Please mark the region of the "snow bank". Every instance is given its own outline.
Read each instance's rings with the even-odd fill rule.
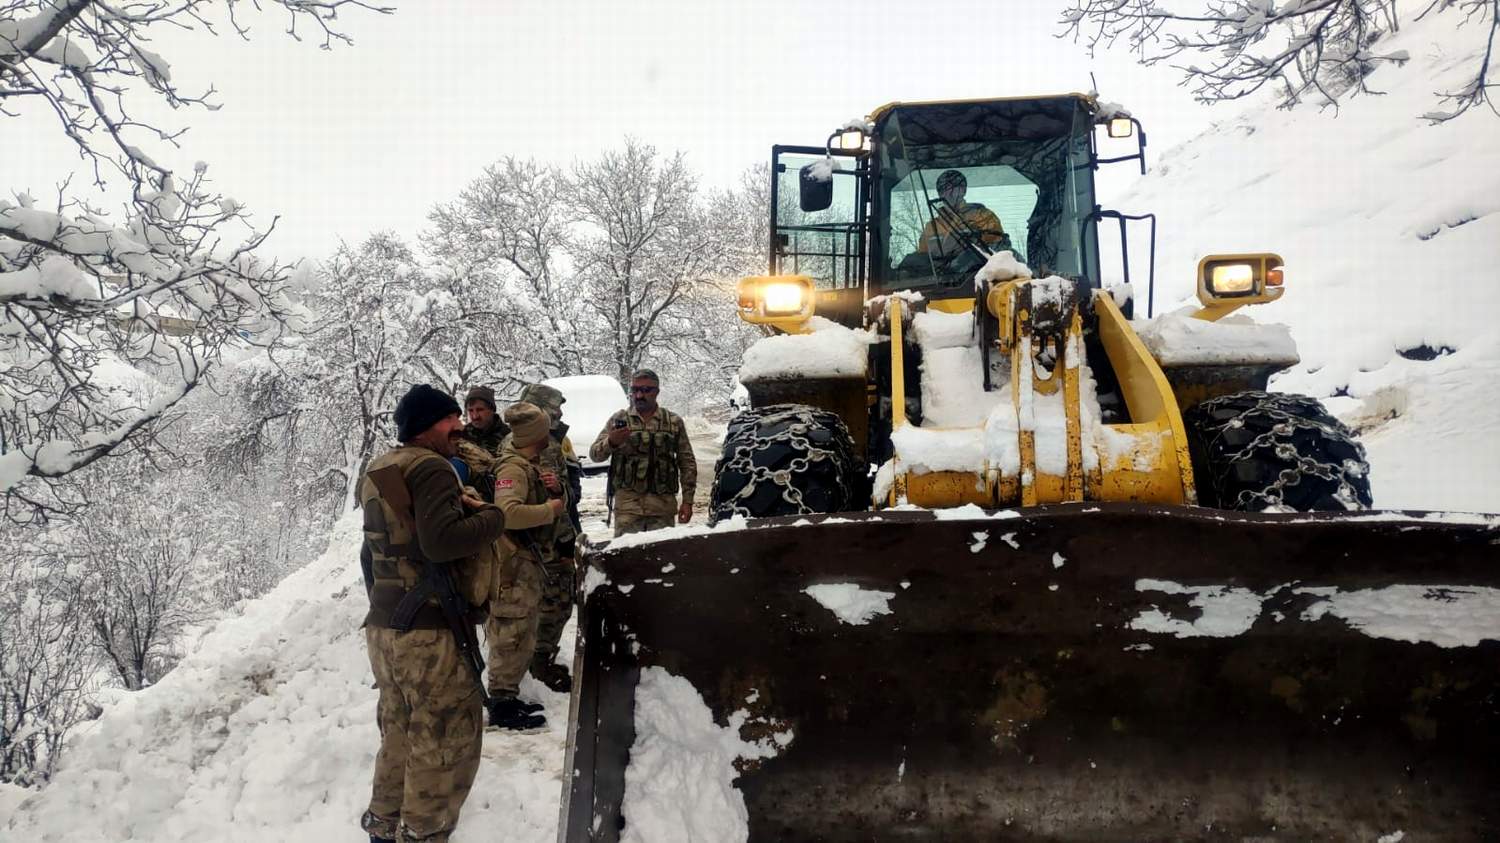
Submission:
[[[1280,324],[1259,324],[1246,315],[1236,313],[1213,322],[1190,317],[1197,307],[1191,306],[1152,319],[1136,321],[1133,326],[1147,348],[1163,366],[1208,365],[1235,363],[1294,365],[1299,362],[1296,345],[1287,326]]]
[[[739,374],[740,381],[746,383],[760,380],[840,377],[863,378],[867,370],[868,348],[877,338],[864,330],[851,330],[823,317],[813,316],[809,323],[812,333],[779,335],[761,338],[746,351]]]
[[[1287,324],[1303,363],[1272,381],[1272,388],[1322,397],[1350,394],[1338,415],[1366,424],[1361,436],[1369,452],[1375,506],[1500,511],[1500,447],[1500,380],[1494,373],[1500,350],[1493,314],[1500,311],[1500,284],[1492,283],[1500,260],[1500,151],[1495,114],[1479,108],[1437,127],[1418,117],[1432,107],[1432,91],[1456,90],[1484,51],[1487,28],[1459,27],[1437,15],[1418,21],[1410,10],[1398,31],[1380,40],[1382,52],[1409,51],[1405,66],[1382,63],[1367,79],[1383,96],[1345,96],[1333,110],[1310,103],[1285,111],[1266,103],[1225,119],[1210,130],[1151,162],[1152,171],[1124,196],[1106,198],[1106,204],[1130,212],[1155,212],[1160,220],[1156,301],[1158,313],[1195,300],[1194,267],[1205,254],[1271,250],[1286,258],[1286,292],[1277,302],[1251,308],[1256,321]],[[1395,417],[1355,418],[1382,402],[1381,389],[1400,393]],[[1404,360],[1397,352],[1425,347],[1457,351],[1429,361]],[[1119,275],[1117,258],[1102,260],[1107,275]]]
[[[642,668],[636,692],[635,723],[636,736],[625,773],[625,794],[622,808],[626,821],[622,843],[662,843],[666,841],[746,841],[749,837],[748,814],[742,794],[734,787],[737,761],[769,758],[791,743],[791,733],[778,733],[773,741],[747,742],[740,737],[740,728],[750,717],[742,710],[731,716],[728,726],[718,726],[699,692],[686,680],[658,667]]]
[[[367,606],[357,562],[362,532],[357,513],[338,521],[326,552],[204,636],[192,653],[154,688],[116,695],[98,720],[74,733],[54,780],[15,814],[0,837],[36,841],[171,841],[352,840],[360,837],[356,822],[366,806],[378,737],[375,721],[376,698],[360,625]],[[486,733],[481,769],[456,831],[458,839],[481,840],[504,828],[508,839],[551,843],[556,835],[568,696],[551,692],[527,677],[521,695],[544,703],[550,727],[534,736]]]
[[[832,613],[843,623],[851,625],[864,625],[877,616],[892,613],[888,603],[896,595],[891,592],[863,589],[853,582],[808,586],[803,591]]]

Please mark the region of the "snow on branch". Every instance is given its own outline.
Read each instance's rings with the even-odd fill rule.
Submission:
[[[215,108],[212,85],[193,89],[152,46],[168,32],[202,30],[214,35],[222,22],[244,39],[251,32],[243,3],[195,0],[113,3],[96,0],[0,0],[0,118],[22,113],[51,116],[56,143],[74,146],[91,173],[91,184],[75,186],[71,176],[62,180],[55,200],[44,205],[19,186],[0,205],[0,495],[7,517],[17,520],[73,509],[82,499],[59,481],[108,454],[151,448],[171,409],[201,381],[226,348],[236,345],[272,345],[282,336],[290,306],[282,290],[290,269],[255,256],[276,223],[257,227],[238,201],[212,190],[203,161],[177,168],[178,144],[187,127],[160,124],[144,117],[153,100],[177,113],[192,107]],[[267,0],[254,6],[258,18],[268,11],[285,13],[289,35],[318,30],[324,47],[349,40],[333,26],[345,7],[390,11],[362,0]]]
[[[1278,93],[1284,108],[1311,98],[1323,106],[1334,105],[1345,92],[1380,93],[1367,87],[1365,78],[1382,63],[1404,63],[1410,56],[1404,51],[1381,52],[1377,42],[1399,28],[1396,0],[1218,0],[1198,3],[1195,11],[1170,11],[1156,0],[1072,0],[1062,14],[1063,35],[1085,43],[1090,51],[1125,44],[1146,64],[1169,62],[1184,74],[1184,83],[1204,103],[1244,98],[1269,86]],[[1456,91],[1437,95],[1449,109],[1424,115],[1434,122],[1453,118],[1474,105],[1489,102],[1493,46],[1500,21],[1500,0],[1433,0],[1425,13],[1457,7],[1490,27],[1488,46],[1471,81]]]

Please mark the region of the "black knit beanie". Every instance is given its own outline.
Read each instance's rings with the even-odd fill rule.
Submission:
[[[451,396],[427,384],[419,384],[413,386],[399,401],[394,412],[398,440],[407,443],[446,417],[460,413],[460,406]]]

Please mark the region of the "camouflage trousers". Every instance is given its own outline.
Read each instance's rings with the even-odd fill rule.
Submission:
[[[535,653],[538,638],[539,606],[542,598],[543,575],[527,553],[513,552],[503,560],[496,573],[495,588],[490,601],[490,614],[485,626],[488,655],[487,687],[490,695],[498,697],[514,697]]]
[[[560,559],[551,559],[546,566],[551,579],[542,581],[537,635],[533,663],[543,665],[553,663],[557,654],[563,630],[572,614],[575,598],[576,567],[573,562]]]
[[[368,654],[379,691],[377,719],[382,741],[376,757],[371,802],[361,825],[368,833],[400,840],[447,841],[474,780],[480,759],[483,724],[483,703],[470,670],[463,664],[450,631],[420,629],[403,632],[371,626],[366,628]]]
[[[614,533],[616,537],[626,534],[667,528],[675,525],[675,514],[655,515],[648,515],[633,513],[624,513],[616,511],[614,515]]]

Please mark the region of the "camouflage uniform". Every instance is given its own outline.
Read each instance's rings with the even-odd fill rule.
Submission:
[[[581,477],[581,467],[566,435],[568,426],[560,423],[562,394],[554,388],[535,383],[522,391],[521,400],[534,404],[544,410],[553,421],[547,443],[537,460],[540,470],[552,472],[564,487],[556,496],[561,496],[570,517],[557,519],[553,540],[554,552],[549,553],[543,563],[548,576],[542,581],[537,635],[531,671],[536,678],[555,690],[563,690],[571,683],[567,670],[555,664],[562,633],[572,614],[575,600],[577,524],[571,519],[578,509],[574,477]]]
[[[469,484],[475,488],[486,501],[493,502],[493,463],[500,454],[511,432],[509,427],[498,413],[493,417],[490,427],[486,429],[477,428],[472,423],[466,424],[463,430],[463,439],[459,444],[458,456],[468,464],[470,469]]]
[[[633,410],[622,410],[613,414],[590,448],[590,457],[596,461],[610,460],[610,473],[615,491],[614,506],[615,536],[671,526],[678,509],[676,494],[680,490],[684,501],[691,502],[696,491],[697,465],[684,423],[679,416],[659,406],[650,419],[646,420]],[[624,419],[631,433],[617,449],[609,444],[608,435],[616,421]]]
[[[456,824],[479,764],[483,721],[482,697],[434,600],[418,609],[408,632],[390,628],[393,613],[406,592],[418,582],[422,564],[451,564],[477,623],[485,615],[482,606],[492,586],[492,568],[505,523],[501,510],[490,508],[466,514],[453,466],[435,452],[419,446],[402,446],[371,461],[370,473],[392,465],[400,468],[412,502],[411,529],[367,474],[359,486],[366,535],[360,556],[371,605],[365,620],[368,654],[379,692],[377,718],[382,740],[375,762],[371,802],[360,824],[371,835],[392,839],[445,841]]]
[[[512,447],[501,452],[496,469],[496,504],[505,514],[508,537],[496,576],[486,628],[489,654],[488,688],[493,697],[514,697],[532,660],[536,645],[539,607],[544,579],[539,563],[554,553],[555,523],[546,490],[539,477],[538,464]],[[542,554],[538,560],[535,549]]]

